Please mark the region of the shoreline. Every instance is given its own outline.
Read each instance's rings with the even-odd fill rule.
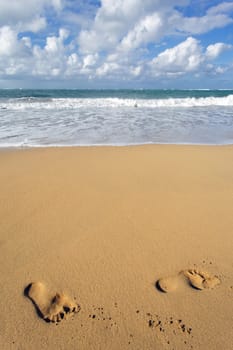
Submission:
[[[21,146],[16,145],[2,146],[0,144],[0,150],[3,149],[30,149],[51,148],[77,148],[82,147],[80,148],[91,147],[97,148],[102,147],[110,147],[108,148],[114,147],[118,148],[119,147],[128,147],[149,146],[203,146],[233,146],[233,141],[232,143],[228,142],[216,143],[212,143],[182,142],[178,143],[160,142],[155,143],[153,142],[140,142],[138,143],[128,143],[98,144],[93,143],[87,144],[54,144],[42,145],[44,144],[38,145],[19,145]]]
[[[0,152],[1,171],[0,176],[1,197],[0,202],[0,262],[2,270],[0,347],[5,350],[17,348],[34,349],[122,349],[180,349],[231,349],[233,341],[232,295],[233,287],[232,267],[233,223],[232,213],[233,203],[233,146],[154,145],[111,147],[86,147],[30,148]],[[32,301],[23,294],[27,284],[41,280],[52,293],[64,291],[81,306],[81,310],[67,320],[62,320],[59,324],[47,323],[38,315]],[[216,277],[221,283],[204,290],[193,288],[189,280],[180,277],[180,271],[194,271],[201,279],[200,272]],[[160,292],[156,286],[159,279],[164,279],[173,285],[168,293]]]
[[[233,144],[231,143],[211,144],[193,143],[140,143],[136,144],[113,144],[111,145],[107,144],[73,145],[44,145],[32,146],[20,147],[16,146],[4,147],[0,147],[0,153],[8,152],[18,152],[42,150],[61,150],[90,149],[133,149],[155,147],[159,147],[190,148],[233,148]]]

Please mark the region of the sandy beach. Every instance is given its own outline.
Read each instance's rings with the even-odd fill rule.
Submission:
[[[26,350],[37,349],[80,349],[121,350],[164,349],[231,350],[233,342],[233,171],[233,146],[189,146],[150,145],[130,147],[101,147],[47,148],[0,151],[0,264],[1,268],[0,329],[0,350],[14,349]],[[76,305],[75,313],[70,307],[67,312],[69,317],[52,312],[50,308],[56,301],[55,294],[64,292],[67,297],[61,300],[61,306]],[[60,322],[46,322],[43,311],[47,308],[52,318]],[[30,291],[31,283],[40,281],[42,290]]]

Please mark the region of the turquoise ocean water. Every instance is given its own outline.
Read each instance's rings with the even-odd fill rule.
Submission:
[[[165,143],[176,144],[233,144],[233,90],[39,90],[8,89],[0,91],[0,147],[80,146],[85,145],[122,145],[145,144],[161,144]]]

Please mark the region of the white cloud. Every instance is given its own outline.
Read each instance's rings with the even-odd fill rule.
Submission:
[[[45,18],[43,17],[37,17],[28,22],[26,22],[22,25],[21,23],[20,28],[20,30],[26,31],[30,31],[36,33],[46,28],[47,23]]]
[[[200,34],[208,32],[214,29],[223,27],[233,22],[232,17],[231,19],[228,15],[220,14],[212,15],[208,15],[201,17],[189,17],[183,18],[180,14],[176,14],[173,18],[173,23],[170,21],[173,25],[176,30],[176,31],[181,32],[188,34]]]
[[[131,67],[130,69],[130,73],[133,75],[131,76],[139,77],[141,75],[142,71],[142,67],[140,66],[135,66],[137,67]]]
[[[94,21],[89,29],[81,31],[78,40],[80,48],[83,52],[94,52],[98,50],[114,49],[126,35],[127,36],[128,32],[136,26],[137,22],[145,18],[159,5],[161,6],[161,0],[144,0],[143,6],[141,0],[102,0],[101,5],[96,14]]]
[[[61,54],[65,51],[64,40],[66,40],[67,39],[69,35],[69,31],[63,28],[60,28],[58,37],[56,36],[47,37],[46,42],[45,49],[44,49],[47,53],[52,54]]]
[[[18,43],[17,40],[17,33],[15,33],[9,26],[5,26],[0,28],[0,57],[3,56],[10,56],[14,54],[17,50]]]
[[[201,47],[198,40],[190,37],[185,40],[185,41],[174,47],[166,50],[158,55],[157,57],[152,60],[151,64],[152,70],[155,75],[166,74],[178,74],[187,72],[191,72],[197,70],[203,61],[203,57]]]
[[[164,30],[164,26],[162,18],[156,13],[147,16],[142,19],[137,23],[133,29],[129,31],[127,35],[123,38],[121,44],[120,43],[120,48],[124,50],[129,50],[137,48],[148,43],[149,42],[153,42],[158,40],[161,36],[161,34]]]
[[[216,74],[221,74],[225,73],[228,69],[227,67],[222,67],[218,66],[218,68],[217,66],[215,70]]]
[[[204,50],[200,43],[200,41],[192,37],[186,38],[186,40],[179,44],[162,52],[149,63],[150,71],[153,75],[158,76],[163,75],[170,76],[176,76],[183,75],[187,73],[198,72],[219,73],[224,73],[227,69],[223,67],[216,68],[215,65],[208,63],[217,58],[220,54],[226,50],[232,49],[233,46],[228,44],[222,43],[217,43],[210,45]]]
[[[57,11],[62,10],[64,4],[62,0],[29,0],[31,1],[25,0],[14,0],[8,1],[4,0],[0,0],[0,21],[20,21],[25,19],[29,19],[35,15],[41,14],[46,7],[52,7]]]
[[[72,53],[72,54],[68,56],[67,61],[68,66],[76,66],[79,61],[79,58],[77,54],[76,53]]]
[[[51,5],[49,4],[52,3],[52,5],[56,11],[61,11],[65,5],[65,0],[56,0],[48,1],[48,0],[44,3],[47,3],[47,5]]]
[[[80,46],[80,50],[87,53],[94,53],[103,50],[112,51],[116,48],[124,50],[134,50],[141,46],[146,46],[147,44],[161,41],[164,36],[169,35],[185,34],[189,35],[206,33],[216,28],[221,28],[233,22],[233,20],[230,16],[229,10],[233,7],[232,3],[223,3],[217,6],[211,7],[204,16],[196,17],[190,16],[186,17],[180,12],[173,7],[176,5],[187,5],[189,1],[147,0],[142,3],[141,0],[102,0],[101,5],[97,12],[93,22],[89,27],[81,31],[78,38],[78,42]]]
[[[67,67],[72,67],[72,58],[75,64],[75,56],[69,55],[69,47],[66,46],[64,42],[69,36],[69,31],[63,28],[60,28],[58,36],[51,36],[47,37],[45,46],[42,48],[37,45],[33,46],[33,53],[34,63],[32,71],[34,76],[48,76],[46,77],[62,75],[63,76]]]
[[[76,77],[80,74],[80,70],[82,66],[82,65],[81,61],[79,57],[76,53],[72,53],[67,57],[66,64],[66,69],[64,73],[64,76],[70,78],[68,77],[72,77],[76,76]]]
[[[110,73],[111,75],[115,73],[117,71],[119,71],[120,66],[115,62],[106,62],[96,70],[96,75],[100,77],[108,75]]]
[[[97,61],[99,56],[97,55],[99,54],[93,54],[95,55],[88,54],[90,55],[86,55],[83,59],[83,66],[84,68],[91,67],[95,65]]]
[[[225,13],[229,15],[229,13],[233,11],[233,2],[223,2],[219,4],[210,8],[207,12],[208,15],[223,14]]]
[[[54,9],[57,12],[61,11],[64,5],[62,0],[9,0],[11,1],[4,0],[0,0],[0,26],[8,25],[14,28],[17,28],[18,31],[28,31],[37,32],[46,27],[46,9],[50,7]]]
[[[26,47],[30,49],[32,48],[32,43],[30,38],[28,37],[22,37],[22,39],[21,40],[25,47]]]
[[[233,48],[233,46],[228,44],[221,43],[217,43],[215,44],[209,45],[206,49],[206,55],[207,59],[211,59],[211,60],[216,58],[223,52],[227,50],[229,50]]]
[[[36,15],[41,12],[43,5],[42,1],[34,0],[26,1],[28,0],[14,0],[8,1],[4,0],[0,0],[0,25],[5,24],[13,24],[17,22],[22,22],[30,20],[36,13]]]
[[[28,74],[30,72],[29,68],[28,63],[30,59],[31,43],[29,38],[23,37],[20,41],[17,37],[17,32],[12,29],[8,26],[0,27],[0,76],[16,76],[20,73]]]

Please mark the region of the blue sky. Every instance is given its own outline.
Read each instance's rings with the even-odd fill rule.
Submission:
[[[233,88],[233,1],[204,0],[85,0],[0,0],[0,88],[144,88]]]

